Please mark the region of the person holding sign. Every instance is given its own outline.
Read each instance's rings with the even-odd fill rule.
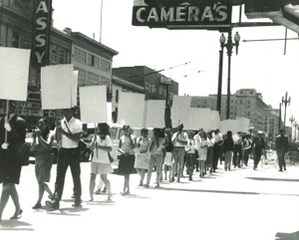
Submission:
[[[109,125],[105,123],[99,123],[97,129],[98,133],[93,140],[90,147],[94,149],[93,158],[91,164],[91,173],[89,189],[90,191],[90,201],[93,201],[93,194],[94,192],[96,175],[99,174],[104,183],[107,188],[108,192],[108,201],[112,200],[111,184],[106,174],[112,173],[113,169],[109,160],[108,152],[112,151],[112,142],[109,131]]]
[[[172,155],[173,157],[173,166],[172,170],[173,172],[172,176],[171,181],[174,181],[174,176],[176,172],[177,175],[177,182],[180,182],[180,179],[184,162],[185,149],[185,145],[186,147],[188,141],[188,137],[187,133],[183,131],[184,125],[182,124],[180,124],[177,129],[178,129],[177,132],[174,133],[172,137],[173,149]]]
[[[15,184],[19,184],[20,177],[22,165],[18,158],[17,152],[20,145],[25,142],[26,132],[25,120],[16,114],[16,106],[13,101],[9,101],[9,104],[2,103],[1,107],[7,114],[1,119],[0,124],[0,183],[3,183],[2,189],[2,193],[0,203],[0,222],[2,219],[2,214],[5,207],[8,201],[9,197],[11,197],[15,206],[15,214],[9,219],[17,219],[21,217],[23,211],[20,206],[18,193]]]
[[[59,209],[59,202],[61,199],[63,192],[65,177],[68,166],[70,166],[71,171],[74,184],[74,202],[73,206],[77,207],[81,206],[81,181],[80,176],[81,172],[80,165],[80,154],[78,144],[81,138],[82,134],[82,122],[74,116],[75,111],[74,107],[70,109],[64,109],[62,113],[63,113],[64,117],[60,122],[58,122],[55,130],[57,140],[61,146],[57,166],[57,174],[56,178],[55,187],[54,197],[52,201],[46,203],[54,210]]]
[[[141,136],[138,138],[136,142],[137,146],[137,150],[135,162],[134,167],[138,173],[140,177],[140,181],[139,186],[143,186],[143,183],[146,172],[148,170],[149,166],[149,153],[150,139],[148,136],[148,130],[147,128],[143,128],[141,131]]]
[[[38,209],[42,207],[41,202],[45,191],[48,193],[50,198],[52,198],[53,194],[46,182],[50,182],[50,177],[53,161],[52,146],[54,139],[54,134],[50,130],[48,120],[43,118],[38,121],[38,127],[34,131],[33,136],[33,140],[31,148],[35,153],[35,173],[39,188],[38,195],[38,199],[36,203],[32,208],[34,209]]]
[[[135,158],[135,154],[134,150],[136,142],[136,139],[134,135],[132,135],[132,131],[129,125],[124,125],[123,128],[124,134],[120,139],[118,151],[122,154],[119,157],[118,174],[123,175],[124,177],[124,185],[122,195],[126,195],[130,194],[130,174],[134,173],[135,172],[134,167]]]

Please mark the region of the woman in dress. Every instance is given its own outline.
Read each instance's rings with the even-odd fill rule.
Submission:
[[[149,149],[150,153],[150,158],[149,165],[148,169],[147,182],[145,186],[146,187],[148,188],[150,183],[152,172],[155,165],[156,171],[156,187],[159,187],[160,185],[161,178],[162,174],[162,169],[163,159],[164,155],[163,150],[165,147],[165,138],[164,131],[163,129],[155,128],[153,131],[153,137],[151,141]]]
[[[137,147],[137,151],[136,156],[134,167],[139,175],[140,175],[140,181],[139,186],[143,186],[143,183],[146,172],[148,170],[149,164],[149,154],[148,152],[150,144],[150,139],[148,136],[148,129],[144,128],[141,131],[141,136],[138,138],[137,139],[136,143]]]
[[[118,173],[119,174],[124,176],[124,183],[122,195],[126,195],[130,194],[130,174],[135,173],[134,165],[135,159],[135,154],[134,150],[136,142],[136,138],[135,137],[132,133],[132,131],[129,125],[124,125],[123,128],[124,134],[120,139],[118,151],[120,152],[119,158]]]
[[[201,140],[199,144],[198,145],[198,152],[199,156],[198,161],[199,159],[200,176],[201,178],[204,177],[205,173],[205,164],[207,159],[208,145],[207,136],[205,131],[204,130],[201,134]]]
[[[93,158],[91,164],[91,172],[89,188],[90,196],[90,201],[93,201],[93,196],[95,185],[96,175],[99,174],[104,183],[107,188],[107,192],[108,196],[107,200],[110,201],[112,200],[111,184],[106,174],[112,173],[113,171],[108,155],[111,150],[112,152],[112,141],[110,136],[109,125],[105,123],[99,123],[97,129],[97,133],[91,145],[94,151]]]
[[[21,171],[22,167],[21,162],[19,161],[17,152],[20,145],[25,142],[26,131],[25,120],[16,114],[16,106],[13,101],[9,101],[9,109],[7,109],[6,104],[2,103],[1,107],[4,112],[8,111],[8,114],[0,120],[0,183],[3,183],[1,196],[0,203],[0,222],[2,219],[2,214],[5,208],[10,197],[11,197],[15,206],[15,214],[9,219],[17,219],[21,217],[23,211],[22,211],[19,200],[19,196],[16,188],[16,184],[19,184]]]
[[[54,134],[50,132],[48,121],[44,117],[38,121],[38,126],[33,134],[33,141],[31,146],[31,150],[35,152],[35,173],[38,184],[38,199],[36,203],[32,208],[34,209],[38,209],[42,207],[41,202],[45,191],[48,193],[50,198],[54,195],[47,184],[50,180],[50,175],[53,162],[53,155],[51,150],[54,139]]]

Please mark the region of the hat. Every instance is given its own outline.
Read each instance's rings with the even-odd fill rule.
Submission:
[[[263,134],[263,131],[258,131],[258,134]]]

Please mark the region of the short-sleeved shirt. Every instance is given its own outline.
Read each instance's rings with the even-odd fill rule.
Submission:
[[[180,132],[182,133],[176,132],[175,132],[172,137],[173,145],[175,147],[180,147],[185,148],[185,147],[187,144],[188,143],[184,144],[183,143],[176,141],[178,140],[182,141],[186,141],[187,143],[188,139],[188,134],[185,132]],[[178,139],[174,141],[174,139],[176,138]]]
[[[72,117],[68,123],[65,118],[61,121],[61,125],[62,129],[66,132],[70,132],[69,131],[73,134],[76,134],[82,132],[82,122],[74,117]],[[78,142],[80,141],[74,141],[62,134],[61,141],[61,147],[69,149],[70,148],[77,148],[78,146]]]
[[[99,148],[96,148],[94,149],[93,160],[91,161],[95,162],[106,163],[110,163],[108,156],[108,152],[104,150]],[[99,146],[112,147],[112,141],[110,136],[108,135],[107,134],[104,140],[102,140],[97,134],[96,143]]]
[[[135,152],[134,153],[134,148],[131,147],[131,142],[128,136],[124,135],[120,138],[121,144],[121,150],[122,150],[127,153],[130,154],[134,154]],[[130,136],[132,140],[133,142],[135,138],[135,136],[134,135],[130,135]]]

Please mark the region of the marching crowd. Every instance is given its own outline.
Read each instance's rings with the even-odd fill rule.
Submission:
[[[230,171],[232,167],[237,168],[248,164],[249,155],[253,157],[254,163],[253,169],[256,170],[262,155],[267,146],[263,133],[259,131],[257,137],[252,139],[249,134],[241,133],[233,135],[231,131],[223,134],[218,130],[206,132],[202,129],[195,131],[184,131],[184,125],[180,124],[176,129],[153,129],[153,136],[149,137],[149,130],[144,127],[141,131],[141,136],[135,137],[131,128],[127,125],[123,126],[123,134],[120,139],[118,149],[119,153],[116,173],[124,177],[122,196],[130,194],[130,175],[137,172],[140,177],[139,186],[149,187],[151,183],[152,172],[156,171],[155,187],[159,187],[161,181],[166,180],[180,182],[182,176],[186,172],[191,182],[195,171],[198,171],[201,178],[210,173],[216,172],[218,164],[224,164],[224,171]],[[64,109],[63,114],[63,120],[57,121],[55,131],[50,131],[48,120],[44,118],[39,120],[34,134],[31,150],[35,152],[35,173],[38,185],[38,197],[33,209],[41,209],[44,192],[48,193],[50,200],[46,202],[47,206],[54,210],[59,209],[65,181],[66,171],[70,167],[74,185],[73,191],[74,207],[81,207],[81,181],[80,156],[78,144],[82,136],[82,122],[74,116],[74,109]],[[16,184],[19,184],[22,165],[18,158],[19,147],[25,142],[26,129],[24,120],[16,114],[14,102],[10,101],[7,115],[3,116],[0,122],[0,183],[2,183],[2,193],[0,201],[0,222],[2,218],[2,214],[9,199],[11,197],[15,206],[15,212],[11,219],[19,219],[23,212],[20,205]],[[91,162],[89,189],[90,200],[92,202],[96,184],[96,176],[99,175],[107,191],[108,201],[112,200],[111,182],[107,176],[115,171],[112,167],[112,158],[110,154],[112,147],[112,142],[109,131],[109,125],[101,122],[97,127],[92,141],[86,146],[93,151]],[[276,140],[276,149],[280,171],[286,170],[284,158],[288,145],[288,140],[281,131]],[[50,180],[50,175],[53,159],[51,148],[55,138],[59,145],[59,158],[57,164],[55,187],[53,193],[47,184]],[[1,105],[2,109],[6,112],[6,105]]]

